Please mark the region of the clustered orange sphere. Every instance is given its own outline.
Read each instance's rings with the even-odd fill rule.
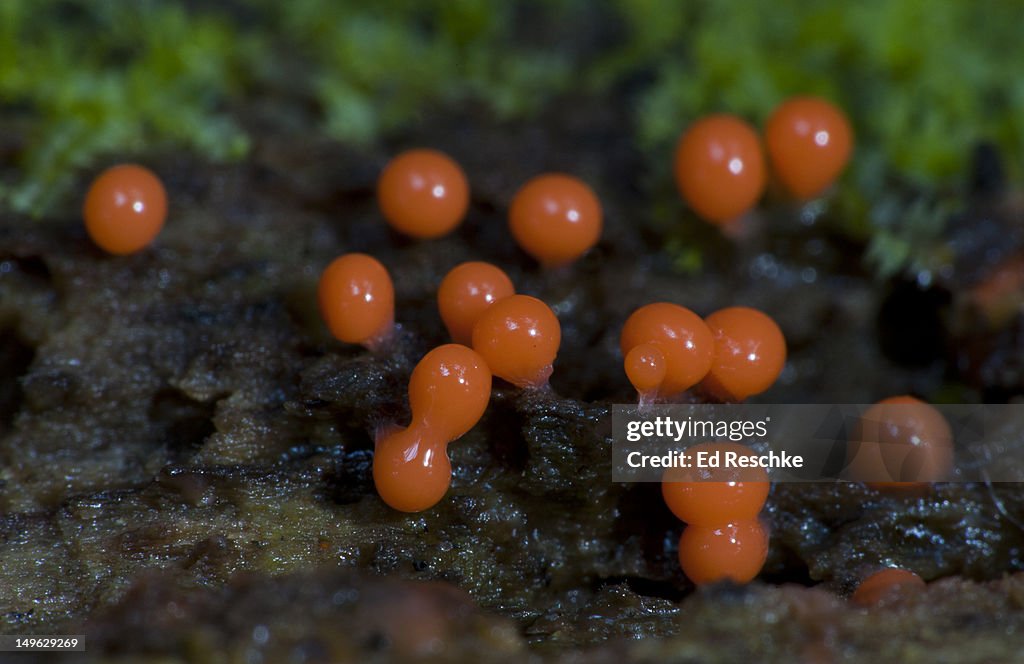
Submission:
[[[624,369],[628,378],[638,392],[641,404],[650,403],[657,399],[659,389],[664,382],[668,369],[667,360],[657,344],[653,343],[642,343],[635,346],[626,353],[624,363]]]
[[[738,584],[747,583],[754,579],[761,570],[767,557],[769,542],[768,532],[758,520],[746,520],[712,526],[686,526],[679,540],[679,562],[686,576],[698,586],[728,580]]]
[[[756,518],[767,498],[769,491],[769,481],[767,472],[762,466],[746,468],[671,468],[666,471],[663,478],[662,493],[668,507],[681,520],[691,525],[707,526]],[[742,456],[754,456],[753,450],[739,443],[724,442],[720,443],[701,443],[687,448],[687,453],[692,456],[701,452],[714,453],[734,452]]]
[[[730,307],[715,312],[704,319],[714,339],[714,357],[703,385],[708,392],[724,401],[741,401],[765,391],[772,386],[782,371],[786,358],[786,345],[784,336],[773,319],[759,310],[747,307]]]
[[[895,599],[925,587],[925,582],[921,577],[912,571],[896,568],[888,568],[876,572],[863,579],[850,598],[852,602],[865,607],[881,606]]]
[[[765,152],[755,129],[740,118],[727,114],[712,114],[696,121],[682,134],[676,147],[674,169],[676,184],[685,201],[697,215],[710,222],[724,226],[741,217],[756,205],[766,188],[767,176]],[[768,158],[772,172],[786,191],[799,200],[807,200],[824,192],[841,175],[852,153],[853,134],[845,114],[832,103],[817,97],[800,96],[789,99],[777,107],[766,124],[764,132]]]
[[[434,349],[422,358],[413,371],[409,385],[409,395],[412,420],[408,427],[384,432],[377,438],[373,466],[373,477],[378,493],[383,501],[394,509],[405,512],[418,512],[431,508],[443,498],[451,483],[451,466],[447,454],[447,445],[468,432],[481,418],[489,402],[492,378],[490,371],[482,357],[470,348],[456,344],[447,344]]]
[[[663,397],[671,397],[688,389],[700,381],[709,371],[713,354],[713,338],[706,324],[697,314],[686,308],[672,303],[659,302],[646,305],[633,312],[625,323],[620,335],[620,348],[624,356],[629,357],[630,351],[640,345],[651,345],[663,355],[665,368],[664,377],[653,390],[648,386],[633,384],[641,394],[654,392]],[[638,366],[631,366],[627,363],[627,375],[631,377],[637,373]]]
[[[876,488],[913,489],[925,487],[931,483],[947,480],[952,469],[954,451],[952,431],[944,416],[934,406],[910,396],[896,396],[879,401],[864,412],[851,438],[848,450],[847,477],[855,481],[863,481]]]
[[[378,180],[377,195],[380,208],[385,219],[396,231],[417,239],[437,238],[450,233],[463,221],[469,206],[469,185],[463,170],[454,160],[440,151],[429,149],[413,149],[402,153],[392,159],[383,170]]]
[[[96,245],[111,254],[124,255],[134,253],[146,247],[157,237],[164,225],[167,214],[167,195],[161,180],[150,169],[134,164],[122,164],[110,168],[101,173],[91,184],[83,203],[83,218],[87,232]]]
[[[641,404],[658,399],[670,399],[699,383],[714,396],[724,401],[741,401],[766,390],[775,382],[785,363],[786,352],[784,336],[772,319],[758,310],[745,307],[732,307],[715,312],[703,320],[690,310],[676,304],[661,302],[643,306],[629,316],[620,335],[620,348],[625,358],[624,366],[627,376],[639,393]]]
[[[601,234],[603,219],[601,204],[591,188],[579,179],[565,174],[551,173],[538,176],[529,181],[515,194],[509,212],[509,226],[513,236],[522,249],[546,266],[557,267],[576,260],[596,244]]]
[[[477,261],[463,263],[452,269],[443,279],[437,293],[439,313],[452,339],[457,343],[471,346],[473,326],[482,312],[494,303],[516,293],[514,285],[506,273],[493,264]]]
[[[561,328],[556,315],[545,303],[533,297],[517,294],[505,298],[491,305],[481,313],[473,328],[473,348],[484,358],[494,374],[520,388],[541,388],[547,385],[561,341]]]
[[[394,327],[394,291],[391,278],[386,268],[373,257],[358,252],[337,257],[322,273],[318,287],[318,302],[321,315],[334,337],[346,343],[358,344],[375,351],[385,345],[392,335]]]
[[[490,399],[491,371],[482,357],[472,349],[458,344],[446,344],[432,350],[418,363],[411,375],[409,385],[409,396],[412,419],[416,426],[428,429],[439,438],[449,442],[460,437],[473,427],[482,416]]]
[[[701,585],[727,579],[737,583],[749,583],[759,572],[768,556],[768,533],[757,518],[766,501],[770,489],[767,473],[762,467],[740,468],[693,468],[670,468],[663,474],[662,495],[672,513],[687,524],[679,541],[679,560],[684,573],[696,584]],[[745,456],[753,456],[751,449],[737,443],[703,443],[689,447],[686,452],[694,458],[702,451],[709,454],[732,452]]]

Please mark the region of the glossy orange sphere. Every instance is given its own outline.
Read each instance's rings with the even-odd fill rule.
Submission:
[[[394,324],[394,293],[392,281],[385,267],[374,258],[365,254],[354,253],[341,256],[328,265],[321,276],[318,287],[318,304],[322,316],[333,336],[346,343],[360,344],[372,350],[379,347],[392,335]]]
[[[849,122],[843,112],[832,103],[818,97],[794,97],[781,104],[772,114],[765,127],[765,138],[768,154],[774,173],[783,186],[798,199],[809,199],[821,193],[835,182],[846,166],[852,153],[853,135]]]
[[[756,132],[749,124],[734,116],[726,114],[717,114],[705,117],[691,125],[679,140],[675,153],[674,172],[677,185],[686,202],[701,217],[710,222],[724,224],[742,215],[756,205],[766,186],[765,164],[761,144]]]
[[[767,532],[758,520],[748,520],[717,526],[705,526],[689,525],[685,528],[679,541],[679,561],[686,576],[695,584],[702,585],[728,580],[742,584],[753,580],[761,570],[767,557],[769,541]]]
[[[514,196],[509,213],[509,222],[512,235],[522,249],[546,266],[564,265],[578,259],[597,243],[602,232],[603,216],[601,204],[591,188],[579,179],[568,175],[553,173],[535,177],[525,184]]]
[[[731,401],[740,401],[765,391],[772,386],[782,371],[786,358],[786,345],[784,336],[774,320],[762,312],[748,307],[730,307],[715,312],[705,319],[714,339],[714,355],[705,385],[708,390],[720,398]]]
[[[419,512],[433,507],[443,498],[451,483],[451,467],[444,441],[433,438],[425,428],[413,426],[406,429],[397,429],[377,439],[372,469],[375,486],[382,500],[392,508],[405,512]]]
[[[954,447],[952,431],[944,416],[933,406],[910,396],[898,396],[882,400],[865,411],[849,441],[847,476],[856,481],[864,481],[878,488],[914,488],[917,484],[948,480],[953,467]]]
[[[469,206],[469,185],[463,170],[454,160],[440,151],[428,149],[414,149],[402,153],[392,159],[383,170],[378,181],[377,194],[381,211],[386,221],[399,232],[417,239],[437,238],[450,233],[463,221]]]
[[[876,606],[884,604],[888,601],[917,590],[923,589],[926,585],[923,579],[912,571],[895,568],[889,568],[874,573],[865,578],[858,586],[851,597],[851,601],[862,606]]]
[[[475,261],[462,263],[451,270],[442,281],[438,290],[438,306],[441,317],[451,337],[456,343],[468,345],[472,343],[472,329],[479,315],[489,306],[499,300],[514,294],[515,290],[511,280],[504,271],[490,263]]]
[[[96,245],[111,254],[126,255],[139,251],[149,245],[162,230],[167,214],[167,195],[161,180],[149,169],[133,164],[122,164],[107,169],[94,180],[89,189],[83,205],[83,218],[87,232]]]
[[[760,467],[748,468],[736,468],[724,467],[724,454],[730,453],[745,457],[754,456],[754,451],[740,443],[723,442],[719,443],[703,443],[689,447],[686,451],[696,466],[698,453],[719,454],[720,464],[715,468],[670,468],[664,473],[662,485],[663,498],[673,514],[688,524],[703,526],[712,526],[756,519],[768,496],[770,485],[766,470]]]
[[[620,335],[620,349],[625,357],[634,348],[642,344],[654,344],[662,353],[666,362],[666,373],[658,392],[664,396],[671,396],[682,392],[699,382],[709,372],[714,349],[714,341],[708,326],[699,316],[686,308],[672,303],[660,302],[643,306],[633,312],[627,320]]]
[[[642,394],[656,393],[667,375],[667,362],[664,355],[656,344],[647,343],[634,346],[626,355],[624,362],[624,369],[627,377],[638,392]]]
[[[493,374],[519,387],[541,387],[547,384],[561,341],[560,325],[553,311],[543,302],[533,297],[516,294],[499,301],[488,307],[480,316],[473,328],[473,347],[485,360]]]
[[[429,430],[432,437],[447,442],[462,436],[478,422],[486,409],[490,399],[492,378],[490,370],[482,357],[472,349],[458,344],[448,344],[436,348],[427,353],[414,368],[409,385],[409,395],[413,427]]]

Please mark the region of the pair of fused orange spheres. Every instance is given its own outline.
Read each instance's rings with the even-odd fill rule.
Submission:
[[[405,512],[419,512],[434,506],[443,498],[450,485],[452,470],[447,454],[447,445],[467,432],[480,420],[490,400],[492,376],[485,360],[472,349],[458,344],[447,344],[434,349],[425,355],[413,370],[408,389],[412,419],[408,428],[386,431],[378,436],[373,462],[373,478],[380,498],[392,508]]]
[[[767,499],[769,488],[767,472],[761,467],[746,468],[675,468],[665,471],[662,484],[662,496],[673,514],[688,524],[680,537],[678,554],[681,567],[690,580],[701,585],[728,579],[736,583],[748,583],[760,572],[768,554],[768,535],[758,516]],[[687,448],[691,454],[734,452],[745,457],[753,454],[750,449],[737,443],[703,443]]]
[[[121,164],[103,171],[91,184],[84,201],[82,212],[86,231],[95,244],[111,254],[125,255],[137,252],[149,245],[162,230],[167,216],[167,197],[165,189],[159,178],[147,168],[134,164]]]
[[[767,170],[761,142],[754,128],[738,117],[728,114],[714,114],[701,119],[688,128],[677,144],[674,161],[674,172],[677,186],[690,207],[702,218],[717,224],[727,224],[755,206],[766,188]],[[853,134],[845,114],[831,102],[815,97],[796,97],[783,102],[771,115],[765,127],[765,142],[772,172],[784,189],[799,200],[809,199],[823,192],[840,176],[852,153]]]
[[[521,388],[539,388],[547,385],[561,341],[560,324],[553,311],[540,299],[515,293],[514,285],[506,273],[492,264],[480,261],[471,261],[456,266],[443,279],[438,290],[438,307],[442,320],[454,341],[470,345],[484,357],[494,374]]]
[[[546,266],[554,267],[572,262],[592,248],[600,238],[603,222],[602,208],[592,189],[578,178],[563,174],[551,173],[538,176],[529,181],[515,194],[509,212],[509,226],[514,238],[522,249]],[[469,187],[465,173],[453,159],[438,150],[416,149],[401,153],[386,165],[378,181],[377,193],[379,205],[384,218],[396,230],[413,238],[426,239],[441,237],[451,232],[463,221],[469,206]]]
[[[740,401],[767,390],[782,372],[786,356],[785,338],[773,319],[762,312],[748,307],[729,307],[713,313],[703,320],[691,310],[676,304],[662,302],[646,305],[637,310],[627,319],[620,336],[620,347],[625,358],[624,367],[628,378],[640,394],[641,404],[662,398],[671,399],[702,381],[706,390],[723,401]]]

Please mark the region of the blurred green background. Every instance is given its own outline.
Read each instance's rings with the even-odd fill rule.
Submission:
[[[637,146],[649,161],[648,192],[664,192],[672,146],[687,124],[709,110],[734,112],[760,125],[779,101],[797,92],[825,95],[849,111],[858,139],[856,157],[837,195],[847,233],[869,238],[876,265],[883,274],[901,269],[917,242],[937,232],[935,220],[962,192],[972,146],[983,140],[999,146],[1014,179],[1020,174],[1024,142],[1024,41],[1019,36],[1024,3],[914,0],[841,3],[822,0],[753,1],[575,0],[492,2],[485,0],[401,0],[377,3],[319,0],[231,0],[215,3],[154,0],[3,0],[0,4],[0,116],[6,136],[0,140],[0,207],[40,216],[67,199],[76,177],[98,160],[169,149],[192,150],[215,160],[243,159],[259,132],[318,132],[363,147],[431,114],[471,107],[510,121],[528,121],[550,105],[579,96],[625,106]],[[258,106],[260,123],[249,121]]]

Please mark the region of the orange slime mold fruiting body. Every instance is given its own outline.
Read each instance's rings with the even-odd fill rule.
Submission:
[[[718,398],[729,401],[741,401],[765,391],[772,386],[782,371],[786,358],[786,345],[784,336],[774,320],[762,312],[748,307],[731,307],[715,312],[705,319],[715,341],[714,357],[704,387]]]
[[[765,163],[761,144],[756,132],[749,124],[734,116],[726,114],[716,114],[700,119],[688,128],[677,144],[674,161],[674,170],[677,186],[690,207],[701,217],[713,223],[723,225],[741,216],[756,205],[764,190],[766,182]]]
[[[662,485],[662,496],[673,514],[688,524],[708,527],[723,524],[756,519],[766,501],[770,487],[767,471],[762,467],[742,468],[727,468],[722,464],[715,468],[670,468],[664,473]],[[704,443],[688,447],[687,452],[695,461],[700,452],[712,453],[717,452],[724,457],[725,452],[733,452],[743,456],[754,456],[752,449],[738,443],[725,442],[721,443]]]
[[[768,534],[758,520],[746,520],[718,526],[704,526],[690,525],[685,528],[679,542],[679,560],[686,577],[699,586],[729,579],[735,583],[746,583],[754,579],[762,568],[768,554]]]
[[[595,245],[600,237],[603,224],[603,214],[601,204],[591,188],[579,179],[565,174],[551,173],[538,176],[527,182],[514,196],[509,213],[509,224],[513,237],[522,249],[546,266],[555,267],[573,262]]]
[[[146,247],[157,237],[164,225],[167,214],[167,195],[161,180],[150,170],[136,164],[122,164],[107,169],[93,181],[87,193],[83,206],[83,218],[87,232],[95,244],[108,253],[122,255],[134,253]]]
[[[447,442],[434,436],[428,428],[412,426],[389,433],[377,440],[373,462],[373,475],[375,486],[382,500],[392,508],[405,512],[419,512],[433,507],[443,498],[450,485],[452,470],[447,454]]]
[[[909,592],[913,592],[926,586],[924,580],[912,571],[895,568],[888,568],[876,572],[863,579],[851,596],[851,601],[862,606],[878,606]]]
[[[659,389],[667,374],[667,363],[664,355],[656,343],[645,343],[633,347],[626,355],[624,362],[624,369],[628,378],[638,393],[641,404],[651,403],[657,399]]]
[[[841,174],[849,160],[853,146],[853,134],[845,114],[832,103],[818,97],[794,97],[781,104],[773,113],[765,126],[765,137],[768,154],[774,174],[785,188],[798,199],[804,200],[812,198],[830,187]]]
[[[463,221],[469,206],[469,185],[463,170],[454,160],[440,151],[428,149],[414,149],[402,153],[392,159],[381,173],[377,187],[378,203],[385,219],[396,231],[417,239],[429,239],[443,236],[451,232]]]
[[[394,292],[391,279],[386,269],[379,261],[365,254],[353,253],[336,258],[322,273],[318,288],[318,301],[321,314],[328,328],[334,337],[346,343],[360,344],[371,350],[379,349],[392,335],[394,328]]]
[[[434,506],[445,496],[451,480],[451,468],[447,453],[448,443],[462,436],[477,423],[485,411],[490,398],[491,374],[482,357],[470,348],[455,344],[448,344],[434,349],[425,355],[415,367],[409,382],[409,394],[412,422],[408,428],[387,431],[378,436],[373,464],[373,476],[379,495],[385,503],[398,510],[408,512],[422,511]]]
[[[847,472],[850,480],[863,481],[876,488],[911,489],[923,487],[930,483],[949,479],[953,464],[954,450],[952,430],[944,417],[934,406],[910,396],[897,396],[882,400],[865,411],[850,441]]]
[[[474,261],[462,263],[451,270],[442,281],[438,291],[438,306],[441,317],[453,340],[457,343],[467,345],[472,343],[472,327],[483,311],[492,304],[515,293],[513,283],[504,271],[490,263]]]
[[[493,374],[521,388],[539,388],[547,385],[559,347],[561,339],[560,325],[556,316],[546,304],[536,298],[516,294],[499,301],[489,307],[481,314],[473,328],[473,347],[485,360]]]
[[[696,384],[707,374],[711,366],[714,347],[714,342],[711,332],[706,324],[698,315],[686,308],[672,303],[660,302],[646,305],[634,311],[627,320],[620,335],[620,348],[624,356],[628,356],[631,350],[643,344],[654,344],[664,356],[666,372],[658,392],[663,397],[675,396]]]
[[[432,437],[448,442],[462,436],[478,422],[486,409],[490,398],[492,379],[491,372],[483,358],[471,348],[456,344],[447,344],[434,349],[422,358],[413,371],[409,385],[409,395],[413,426],[428,430]]]

